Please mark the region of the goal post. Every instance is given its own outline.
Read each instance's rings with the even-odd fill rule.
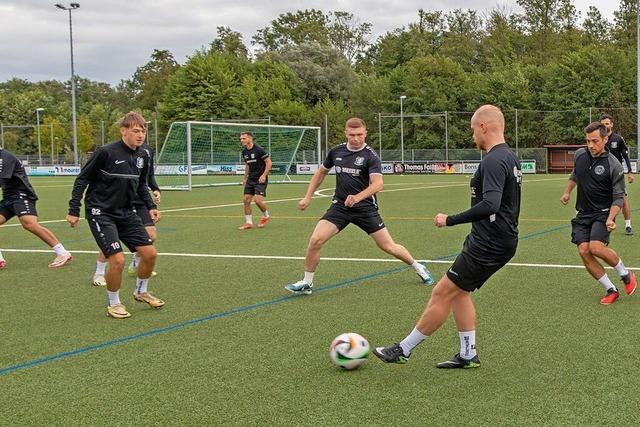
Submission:
[[[187,121],[172,123],[159,154],[155,170],[156,180],[162,190],[190,190],[195,187],[209,186],[236,185],[241,183],[245,165],[241,155],[240,132],[252,132],[254,143],[267,150],[272,161],[272,166],[269,176],[269,183],[281,183],[308,182],[309,174],[316,170],[321,161],[321,140],[320,127],[271,125],[250,123]]]

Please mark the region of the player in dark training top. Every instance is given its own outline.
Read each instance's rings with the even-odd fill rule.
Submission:
[[[622,261],[615,251],[608,247],[610,232],[616,228],[615,219],[623,204],[623,198],[625,191],[624,175],[622,165],[605,147],[607,136],[607,129],[601,122],[593,122],[584,129],[586,136],[587,148],[581,148],[575,153],[574,168],[561,199],[562,204],[566,205],[569,201],[572,190],[577,186],[578,190],[575,208],[577,212],[576,216],[572,221],[572,243],[576,244],[581,258],[588,272],[605,288],[606,294],[599,302],[604,305],[610,305],[618,299],[619,292],[608,276],[604,268],[596,258],[600,258],[616,270],[623,282],[628,295],[633,294],[636,288],[636,279],[634,273],[626,269]]]
[[[431,284],[432,280],[430,273],[425,266],[417,262],[405,247],[394,242],[378,212],[376,195],[383,187],[383,182],[380,159],[373,149],[365,143],[367,131],[364,121],[358,118],[351,118],[346,122],[345,133],[347,142],[331,149],[323,163],[315,173],[307,189],[305,197],[298,202],[299,210],[305,210],[311,202],[314,193],[323,181],[331,168],[335,168],[336,178],[336,186],[331,206],[317,224],[309,240],[304,263],[304,278],[297,282],[284,286],[288,290],[296,294],[312,294],[314,273],[320,260],[320,254],[322,246],[351,222],[371,236],[380,249],[412,266],[424,283]]]
[[[262,216],[258,224],[258,228],[263,228],[269,220],[269,213],[264,199],[266,196],[266,190],[268,183],[268,177],[272,164],[269,154],[260,146],[254,143],[253,139],[253,135],[250,131],[240,132],[240,142],[244,148],[242,152],[242,157],[245,164],[245,170],[243,180],[244,192],[243,201],[245,220],[244,224],[239,227],[240,230],[247,230],[253,228],[253,222],[251,208],[251,203],[254,199],[256,204],[262,212]]]
[[[24,229],[32,233],[55,250],[56,258],[47,266],[51,268],[59,268],[69,263],[73,258],[50,230],[42,226],[38,221],[38,215],[36,209],[37,196],[27,177],[26,171],[19,159],[7,150],[0,148],[0,184],[2,188],[3,198],[0,202],[0,225],[5,223],[13,217],[16,216]],[[0,269],[6,268],[6,263],[0,251]]]
[[[474,368],[480,366],[475,343],[476,312],[470,293],[478,289],[515,255],[518,241],[518,225],[521,196],[521,169],[518,159],[506,143],[504,137],[504,117],[500,109],[492,105],[484,105],[475,112],[471,120],[472,138],[479,149],[487,152],[471,180],[471,208],[456,215],[437,214],[433,220],[437,228],[467,223],[472,223],[471,231],[465,240],[462,250],[447,272],[434,287],[427,305],[412,332],[399,343],[386,347],[376,347],[372,352],[382,360],[389,363],[406,363],[415,347],[439,329],[453,311],[460,342],[460,352],[448,360],[437,364],[437,368]]]
[[[600,122],[607,128],[608,138],[606,144],[606,148],[621,164],[626,163],[628,173],[627,174],[628,183],[630,184],[634,182],[634,176],[630,161],[628,148],[622,136],[613,132],[613,128],[614,124],[613,119],[609,114],[603,114],[600,118]],[[623,204],[622,211],[625,222],[625,235],[633,236],[633,231],[631,223],[631,211],[626,191],[623,200]]]
[[[137,252],[141,258],[138,268],[134,300],[147,303],[151,308],[160,308],[166,303],[147,291],[148,281],[154,267],[157,253],[140,217],[134,212],[134,203],[138,198],[144,202],[154,223],[159,220],[160,215],[149,194],[147,183],[148,169],[150,163],[148,153],[140,148],[145,140],[147,125],[143,117],[139,113],[129,112],[120,120],[119,127],[122,140],[98,148],[82,169],[74,183],[67,220],[75,229],[79,220],[81,201],[84,194],[85,204],[85,215],[91,231],[101,252],[106,256],[108,264],[106,275],[108,300],[107,315],[120,319],[132,316],[120,300],[119,293],[125,261],[121,241],[133,252]]]

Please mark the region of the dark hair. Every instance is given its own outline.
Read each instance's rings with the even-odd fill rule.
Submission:
[[[240,131],[240,136],[245,135],[250,136],[253,140],[253,136],[254,137],[252,132],[250,131],[242,131],[241,133]]]
[[[348,119],[345,126],[345,129],[350,128],[358,128],[362,127],[366,129],[366,123],[360,118],[355,117]]]
[[[592,133],[593,132],[597,130],[599,130],[601,137],[604,137],[608,135],[608,132],[606,128],[601,122],[597,121],[593,122],[588,125],[583,129],[586,134]]]
[[[605,113],[600,116],[600,121],[607,119],[608,119],[613,122],[614,121],[612,116],[609,114]]]
[[[131,111],[123,116],[118,122],[118,127],[123,128],[127,128],[129,129],[137,125],[138,126],[146,131],[147,129],[147,125],[146,121],[142,115],[136,112]]]

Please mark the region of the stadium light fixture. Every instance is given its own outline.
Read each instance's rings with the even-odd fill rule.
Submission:
[[[70,43],[71,65],[71,84],[72,106],[72,119],[73,139],[74,161],[74,165],[79,165],[77,131],[76,106],[76,85],[74,69],[73,41],[72,24],[72,16],[71,11],[79,8],[81,4],[73,2],[67,7],[59,3],[54,5],[59,9],[68,11],[69,15]]]
[[[44,108],[36,108],[35,113],[36,111],[37,125],[37,134],[38,150],[38,154],[39,166],[43,165],[42,164],[41,145],[40,123],[39,113],[45,110]]]
[[[401,95],[399,99],[400,99],[400,136],[401,158],[401,163],[405,164],[404,163],[404,142],[403,121],[403,100],[407,98],[406,95]]]

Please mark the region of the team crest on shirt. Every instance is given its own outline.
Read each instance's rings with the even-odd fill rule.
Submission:
[[[616,149],[618,146],[618,142],[616,141],[612,141],[611,144],[611,148]]]
[[[364,157],[356,157],[355,160],[354,164],[357,166],[362,166],[364,163]]]
[[[594,171],[596,175],[601,175],[603,174],[605,170],[604,166],[600,165],[599,165],[595,167]]]
[[[136,164],[137,168],[142,169],[144,166],[144,158],[140,157],[139,156],[136,160]]]
[[[251,153],[251,158],[254,159],[255,158],[255,154],[253,153]]]

